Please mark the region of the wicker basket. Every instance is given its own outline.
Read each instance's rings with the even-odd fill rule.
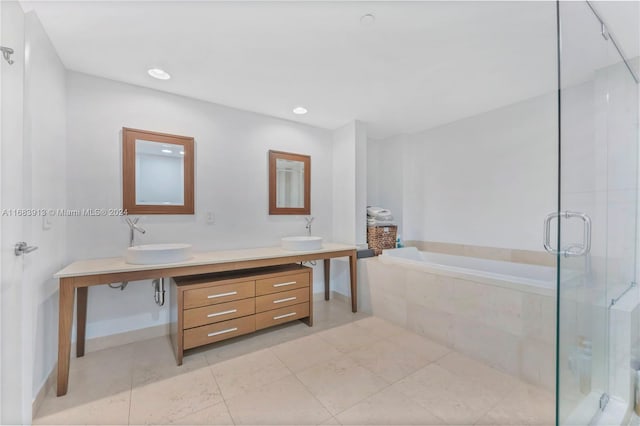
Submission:
[[[373,249],[374,251],[375,255],[380,255],[383,249],[392,249],[396,247],[397,226],[393,225],[387,226],[369,226],[367,229],[367,240],[369,249]]]

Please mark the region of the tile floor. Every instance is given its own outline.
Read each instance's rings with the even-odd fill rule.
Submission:
[[[91,353],[82,358],[72,360],[69,393],[59,399],[51,389],[34,418],[34,424],[130,424],[285,425],[552,425],[554,418],[554,402],[553,395],[383,320],[360,313],[352,315],[344,301],[314,302],[315,326],[311,329],[300,321],[189,352],[182,367],[177,367],[167,338],[158,338]]]

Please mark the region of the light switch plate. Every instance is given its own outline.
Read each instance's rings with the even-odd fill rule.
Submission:
[[[43,216],[42,227],[43,230],[50,230],[52,227],[53,226],[52,219],[50,216],[45,216],[47,215]]]
[[[206,223],[210,225],[216,224],[215,223],[215,216],[213,212],[207,212],[206,215]]]

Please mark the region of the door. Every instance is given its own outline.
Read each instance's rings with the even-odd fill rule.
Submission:
[[[551,228],[557,230],[556,240],[548,248],[557,247],[558,277],[557,424],[590,424],[606,406],[613,392],[618,392],[613,373],[615,364],[626,360],[625,371],[629,373],[629,354],[612,354],[611,308],[631,291],[635,291],[638,139],[638,92],[636,77],[618,49],[615,39],[615,28],[608,28],[597,12],[596,5],[580,2],[558,2],[559,42],[559,189],[558,213],[551,216]],[[630,402],[628,387],[625,395],[615,395]]]
[[[23,91],[24,57],[24,14],[19,4],[14,1],[1,1],[0,6],[0,45],[13,49],[12,65],[0,55],[0,130],[1,134],[0,157],[0,343],[0,424],[29,424],[31,420],[31,382],[30,343],[32,332],[29,327],[31,311],[29,299],[23,284],[23,258],[14,254],[14,245],[24,237],[24,220],[17,210],[23,207],[24,196],[23,187]]]

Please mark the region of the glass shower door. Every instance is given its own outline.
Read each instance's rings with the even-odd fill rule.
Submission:
[[[623,371],[629,372],[629,353],[615,353],[611,324],[611,309],[627,295],[635,293],[637,191],[638,135],[638,89],[635,77],[623,59],[614,38],[615,28],[607,28],[600,18],[594,5],[584,2],[560,2],[558,6],[559,26],[559,138],[559,212],[550,216],[551,227],[557,229],[558,237],[549,247],[557,247],[558,275],[557,424],[586,425],[594,422],[613,396],[629,404],[631,396],[629,390],[616,381],[616,367],[623,364]]]

